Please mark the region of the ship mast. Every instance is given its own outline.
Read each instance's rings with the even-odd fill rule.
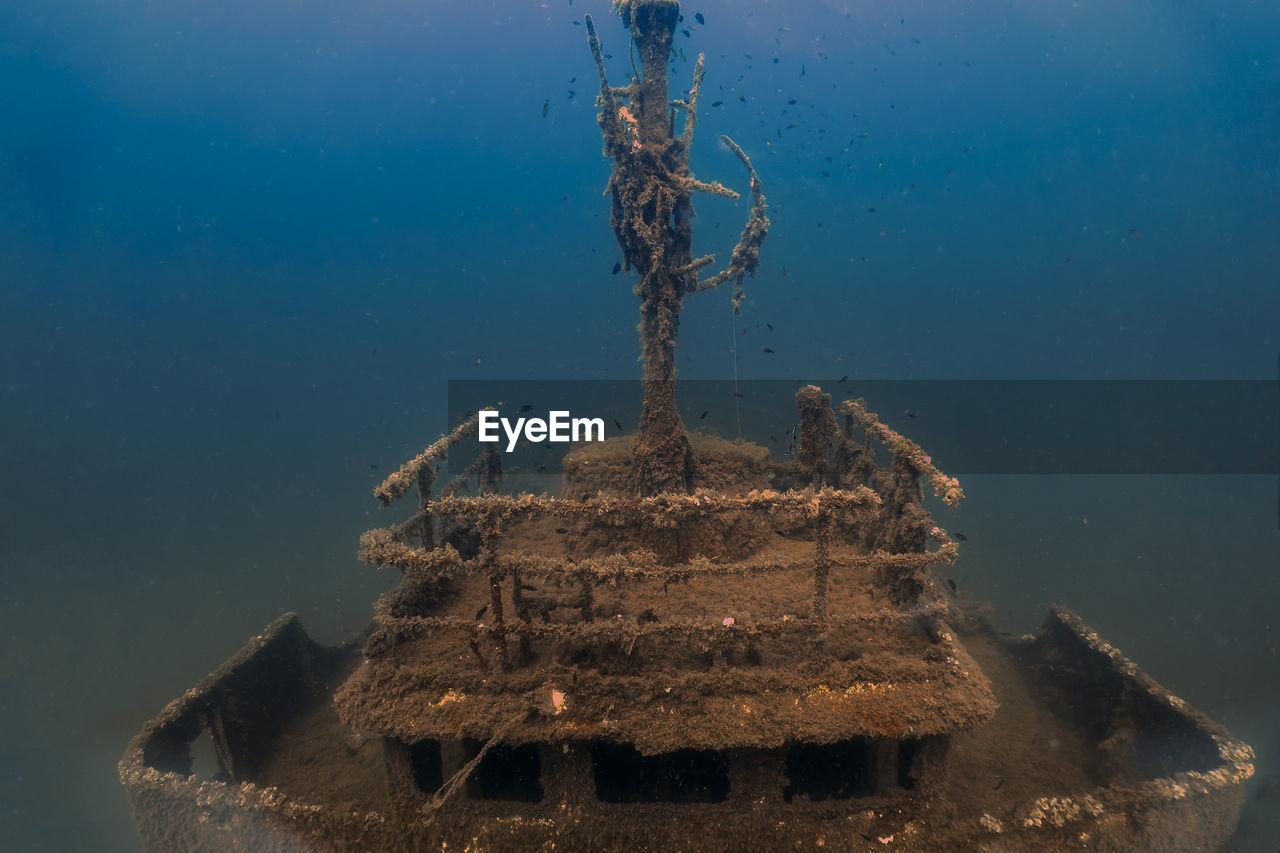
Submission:
[[[714,261],[711,255],[694,258],[692,247],[693,192],[700,191],[735,199],[740,195],[721,184],[696,181],[689,167],[689,154],[705,60],[699,55],[687,100],[668,99],[668,66],[674,30],[681,17],[676,0],[618,0],[614,5],[628,30],[640,62],[628,85],[614,88],[607,80],[602,50],[590,15],[585,16],[589,42],[601,79],[599,123],[604,137],[604,154],[615,161],[609,184],[612,200],[611,222],[623,254],[625,267],[641,276],[634,289],[641,302],[640,332],[644,370],[644,403],[638,435],[633,447],[631,488],[634,493],[647,496],[666,491],[691,492],[695,465],[688,435],[675,404],[675,346],[683,295],[735,281],[734,310],[740,310],[743,277],[756,274],[759,250],[769,226],[761,183],[746,154],[729,137],[720,137],[749,170],[752,210],[727,267],[709,278],[700,280],[697,272]],[[684,116],[680,134],[676,134],[677,114]]]

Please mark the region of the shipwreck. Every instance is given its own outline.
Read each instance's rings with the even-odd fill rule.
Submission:
[[[687,430],[677,413],[674,351],[683,297],[731,283],[736,308],[769,229],[763,183],[741,146],[725,139],[748,173],[748,221],[722,270],[693,251],[692,198],[699,191],[737,197],[727,186],[695,179],[688,163],[703,67],[700,57],[685,97],[669,98],[667,65],[680,8],[673,0],[617,1],[640,64],[624,87],[609,84],[596,31],[587,17],[588,40],[600,74],[599,121],[611,173],[612,224],[640,301],[645,403],[637,432],[569,450],[557,494],[528,494],[504,487],[503,453],[475,443],[474,414],[387,478],[374,493],[384,506],[415,495],[417,508],[399,523],[365,533],[360,554],[368,564],[402,574],[398,587],[377,601],[372,629],[341,648],[316,645],[293,614],[284,615],[209,676],[146,723],[119,763],[143,844],[149,850],[359,851],[364,850],[776,850],[1216,850],[1230,844],[1253,759],[1251,749],[1162,687],[1065,609],[1052,609],[1038,635],[1001,634],[977,603],[960,600],[936,570],[957,558],[958,545],[926,508],[926,499],[951,507],[963,499],[961,483],[858,399],[836,405],[819,386],[796,389],[796,454],[776,460],[766,447]],[[454,476],[436,482],[446,456]]]

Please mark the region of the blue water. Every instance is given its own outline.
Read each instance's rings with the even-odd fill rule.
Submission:
[[[439,433],[448,379],[637,377],[636,303],[611,230],[594,97],[598,84],[580,16],[594,14],[614,84],[626,82],[627,35],[605,2],[406,3],[112,2],[7,0],[0,16],[0,637],[0,847],[17,850],[136,849],[114,762],[137,727],[282,611],[299,610],[312,633],[331,642],[361,627],[389,581],[354,560],[358,532],[378,521],[370,486]],[[726,132],[754,158],[774,223],[735,327],[726,289],[688,298],[677,351],[681,376],[714,379],[732,375],[734,328],[742,378],[1035,379],[1276,379],[1280,334],[1280,168],[1280,7],[1264,2],[733,2],[712,0],[684,7],[689,37],[677,33],[672,93],[687,85],[696,52],[708,63],[692,162],[699,177],[746,190],[741,164],[717,141]],[[1064,601],[1160,680],[1259,748],[1259,777],[1241,827],[1240,850],[1278,846],[1280,652],[1272,605],[1280,595],[1276,477],[973,478],[952,525],[971,537],[955,575],[968,592],[994,601],[1013,630],[1031,630],[1049,603]],[[698,198],[695,249],[728,255],[746,205]],[[958,444],[982,424],[955,424]]]

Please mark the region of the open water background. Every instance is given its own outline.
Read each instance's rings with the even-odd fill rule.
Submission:
[[[448,379],[636,379],[634,279],[618,274],[593,97],[598,85],[580,16],[594,13],[615,85],[625,82],[628,37],[605,2],[168,2],[7,0],[0,12],[0,660],[0,849],[133,851],[137,843],[114,765],[133,731],[284,610],[299,610],[312,634],[332,642],[362,627],[388,581],[353,558],[360,531],[380,523],[369,488],[441,431]],[[688,84],[696,52],[708,61],[692,164],[700,177],[746,190],[740,165],[716,140],[727,132],[752,156],[770,200],[773,226],[736,326],[725,290],[688,299],[678,347],[681,376],[756,379],[1279,379],[1280,6],[1254,0],[1176,2],[726,2],[688,4],[673,66],[673,95]],[[1258,776],[1240,829],[1240,850],[1274,850],[1280,842],[1280,735],[1274,721],[1280,690],[1280,511],[1275,471],[1233,476],[977,476],[964,479],[968,500],[944,522],[970,537],[954,575],[962,591],[993,601],[1011,631],[1033,630],[1049,603],[1065,602],[1154,676],[1258,748]],[[695,249],[727,254],[746,212],[743,203],[699,199]],[[938,463],[989,427],[982,421],[931,425],[926,404],[918,411]]]

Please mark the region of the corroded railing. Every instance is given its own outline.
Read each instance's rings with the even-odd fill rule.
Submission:
[[[501,468],[488,448],[433,499],[434,465],[451,447],[476,430],[477,413],[383,482],[374,492],[385,506],[418,485],[420,507],[411,519],[392,527],[368,531],[362,538],[361,559],[379,568],[400,568],[406,577],[401,590],[384,597],[375,610],[385,641],[398,642],[442,631],[466,637],[478,661],[488,666],[479,641],[484,636],[510,666],[509,637],[525,643],[537,638],[633,644],[640,638],[680,638],[703,646],[797,633],[940,624],[948,605],[927,580],[896,599],[897,608],[831,614],[828,589],[833,572],[872,572],[881,577],[924,576],[927,567],[955,560],[958,546],[922,512],[912,514],[882,498],[882,493],[901,503],[901,477],[918,493],[914,479],[923,474],[943,501],[953,506],[963,495],[956,480],[945,475],[919,447],[887,427],[858,400],[841,406],[846,421],[843,436],[826,435],[824,442],[843,441],[845,464],[826,474],[830,479],[863,481],[730,496],[703,491],[692,494],[667,493],[645,498],[604,495],[578,500],[528,494],[496,494]],[[635,530],[677,530],[693,536],[702,525],[737,513],[813,530],[813,552],[800,559],[717,560],[704,555],[673,562],[646,548],[573,559],[540,553],[516,553],[505,545],[513,527],[540,519]],[[808,611],[739,625],[730,618],[719,624],[685,618],[622,621],[597,614],[594,590],[598,585],[648,581],[667,584],[703,577],[781,573],[810,573],[813,587]],[[489,594],[473,618],[426,614],[406,588],[432,587],[469,575],[487,579]],[[579,611],[580,622],[529,619],[523,600],[528,581],[539,579],[578,586],[570,600]],[[905,518],[913,525],[913,550],[895,553],[879,546],[857,555],[833,554],[833,544],[850,541],[850,531],[874,530]],[[450,523],[479,543],[472,556],[465,556],[449,542],[437,543],[436,527]],[[875,437],[892,450],[895,466],[887,473],[870,462],[870,438]],[[479,479],[481,495],[463,497],[453,494],[471,475]],[[865,426],[868,438],[860,451],[851,436],[854,420]],[[509,620],[504,602],[510,601],[515,612]],[[808,458],[817,456],[811,436]]]

